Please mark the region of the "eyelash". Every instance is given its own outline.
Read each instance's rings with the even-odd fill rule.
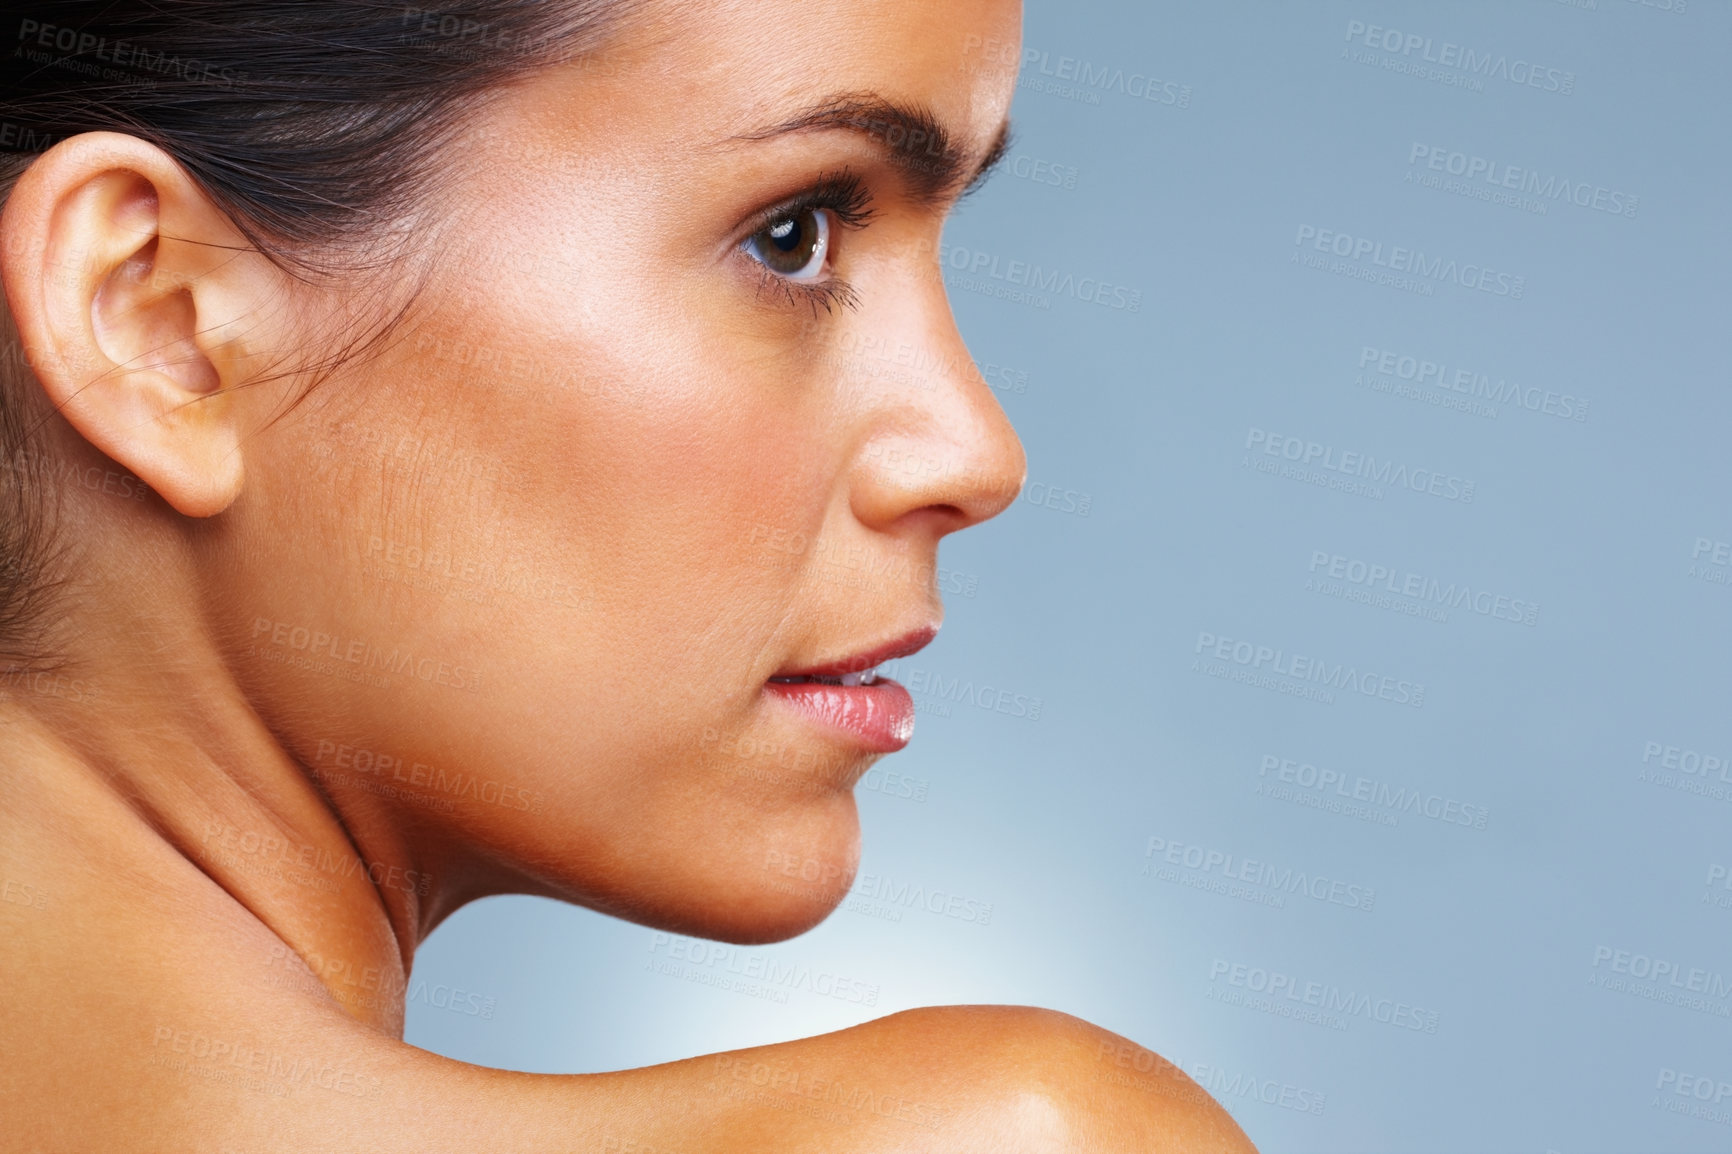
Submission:
[[[865,227],[876,215],[871,206],[872,196],[864,181],[852,171],[845,169],[822,175],[804,191],[759,215],[746,234],[747,239],[780,220],[814,210],[828,210],[842,227],[856,229]],[[853,308],[858,307],[858,296],[852,286],[837,276],[820,281],[793,281],[777,273],[748,252],[747,256],[759,269],[759,293],[768,288],[782,293],[788,304],[808,303],[814,316],[821,305],[828,314],[834,307]],[[745,252],[746,240],[742,240],[739,247]],[[832,239],[838,230],[832,229]]]

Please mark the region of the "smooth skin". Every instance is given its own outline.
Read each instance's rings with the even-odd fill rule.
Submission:
[[[853,785],[877,757],[765,692],[776,671],[842,658],[940,621],[932,575],[939,538],[1000,513],[1023,483],[1024,452],[955,329],[935,257],[943,218],[999,137],[1013,93],[1021,10],[1014,0],[876,0],[712,2],[654,6],[597,60],[553,66],[479,104],[441,161],[455,178],[388,235],[413,252],[391,277],[295,278],[261,257],[170,155],[127,134],[93,132],[59,143],[20,177],[0,219],[9,349],[26,357],[69,551],[46,645],[65,660],[56,674],[0,675],[0,1150],[218,1151],[1251,1151],[1238,1126],[1182,1073],[1124,1039],[1059,1013],[1011,1006],[913,1010],[816,1038],[613,1074],[547,1077],[470,1067],[403,1044],[403,995],[416,944],[462,903],[503,891],[549,895],[667,930],[740,942],[780,941],[818,923],[841,898],[860,854]],[[871,219],[835,230],[826,268],[851,286],[851,306],[780,286],[741,244],[764,210],[844,169],[870,190]],[[803,113],[865,94],[929,112],[953,140],[954,173],[872,125],[787,127]],[[308,391],[311,357],[407,306],[393,340]],[[833,885],[788,886],[771,862],[812,862]]]

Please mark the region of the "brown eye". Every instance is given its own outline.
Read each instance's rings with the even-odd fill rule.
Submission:
[[[816,280],[824,269],[830,234],[828,211],[818,208],[805,208],[781,216],[746,239],[743,246],[750,255],[778,275],[794,280]]]

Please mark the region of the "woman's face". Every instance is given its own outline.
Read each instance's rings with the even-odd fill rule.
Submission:
[[[858,823],[851,787],[875,758],[905,743],[913,712],[900,688],[771,680],[816,672],[833,679],[925,641],[942,616],[934,579],[938,539],[1003,510],[1023,481],[1024,453],[953,326],[936,255],[943,216],[997,139],[1012,96],[1021,15],[1016,0],[878,0],[864,4],[716,0],[629,31],[602,59],[559,66],[498,92],[446,153],[457,179],[430,212],[431,284],[387,353],[329,381],[246,444],[246,490],[219,522],[232,661],[267,721],[325,786],[361,839],[386,826],[451,893],[423,921],[492,886],[527,887],[670,928],[741,940],[781,938],[814,924],[842,897],[858,860]],[[931,126],[894,119],[878,103],[928,114]]]

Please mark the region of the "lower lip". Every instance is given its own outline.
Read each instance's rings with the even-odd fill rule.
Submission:
[[[881,678],[869,686],[845,686],[814,682],[788,683],[766,682],[767,691],[820,722],[849,735],[868,752],[889,753],[899,751],[909,743],[914,727],[914,705],[907,689],[894,680]]]

